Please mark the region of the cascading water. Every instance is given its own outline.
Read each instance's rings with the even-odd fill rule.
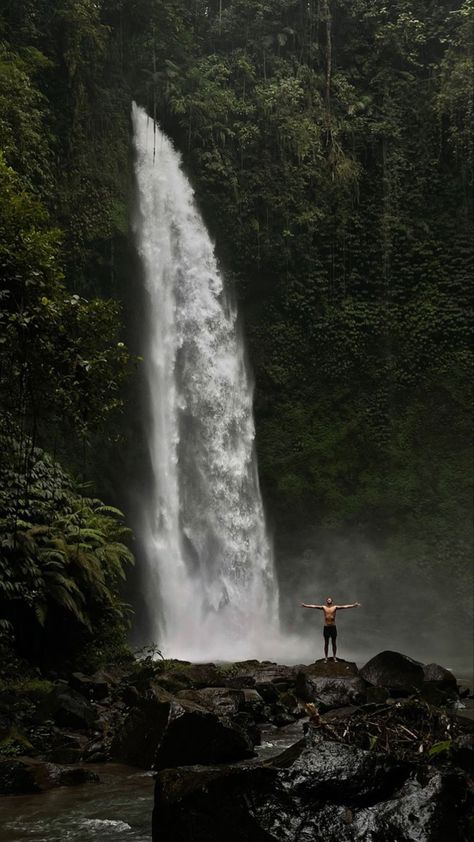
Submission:
[[[251,388],[235,309],[227,296],[209,235],[195,204],[191,187],[181,168],[179,154],[144,110],[133,104],[133,117],[138,205],[135,236],[142,262],[148,305],[148,330],[145,342],[145,362],[150,404],[149,447],[153,476],[153,493],[143,500],[143,529],[148,568],[147,595],[155,617],[154,638],[168,656],[193,659],[254,657],[269,653],[278,629],[277,592],[271,547],[267,535],[256,467]]]

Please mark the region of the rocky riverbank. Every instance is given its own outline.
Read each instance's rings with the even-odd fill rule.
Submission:
[[[157,772],[153,839],[157,842],[222,842],[223,838],[254,841],[303,842],[324,836],[327,842],[351,840],[439,842],[468,839],[473,806],[471,774],[473,751],[472,723],[458,715],[463,694],[451,672],[436,664],[424,665],[398,653],[384,651],[360,668],[346,661],[289,666],[253,661],[225,665],[145,660],[126,663],[89,676],[77,673],[60,680],[11,681],[0,689],[0,794],[26,793],[98,780],[93,764],[114,760]],[[259,752],[262,730],[279,732],[301,722],[300,739],[280,756],[265,760]]]

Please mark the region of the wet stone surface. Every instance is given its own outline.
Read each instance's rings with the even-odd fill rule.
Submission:
[[[146,769],[158,769],[155,816],[155,841],[180,842],[308,842],[321,838],[346,842],[465,842],[473,791],[466,777],[472,766],[472,729],[467,718],[470,690],[461,697],[453,673],[436,664],[423,665],[399,653],[384,652],[369,661],[359,672],[356,663],[342,660],[290,666],[254,661],[231,664],[194,664],[145,660],[91,675],[83,673],[51,682],[42,682],[23,699],[10,688],[0,694],[0,740],[14,753],[0,764],[4,792],[32,793],[1,798],[2,818],[7,817],[7,836],[0,835],[0,842],[14,842],[27,838],[37,842],[110,840],[151,840],[152,780]],[[135,765],[137,770],[110,764],[112,759]],[[92,783],[97,773],[102,783]]]

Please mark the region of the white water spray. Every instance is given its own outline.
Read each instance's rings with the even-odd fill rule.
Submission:
[[[142,263],[148,303],[148,327],[145,360],[150,406],[148,440],[154,480],[152,494],[143,501],[143,530],[148,569],[147,596],[155,620],[154,637],[166,655],[194,660],[247,658],[269,656],[278,635],[277,589],[271,547],[266,531],[255,458],[252,395],[235,308],[227,296],[209,235],[195,204],[191,186],[181,168],[180,157],[169,140],[140,107],[133,105],[133,117],[138,203],[136,238]]]

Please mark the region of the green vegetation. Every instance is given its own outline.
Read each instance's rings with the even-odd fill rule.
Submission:
[[[118,301],[104,296],[98,251],[105,240],[110,248],[111,216],[124,228],[115,187],[108,199],[105,219],[103,181],[112,177],[104,167],[94,183],[83,180],[86,169],[93,182],[92,158],[101,167],[99,152],[80,144],[81,103],[86,103],[84,84],[94,62],[95,49],[100,57],[100,40],[87,23],[88,14],[94,20],[94,4],[70,4],[57,14],[52,29],[50,4],[19,3],[4,15],[0,47],[0,269],[2,277],[0,296],[0,632],[21,653],[40,665],[75,664],[88,650],[92,661],[124,650],[127,626],[127,607],[120,601],[126,567],[133,559],[129,547],[131,531],[122,525],[122,513],[87,495],[69,475],[79,470],[84,474],[84,454],[116,437],[114,417],[123,405],[123,386],[131,360],[123,340],[122,310]],[[121,155],[114,157],[117,173],[123,171]],[[82,174],[72,158],[77,155],[82,160]],[[80,179],[82,194],[73,179]],[[56,50],[64,50],[61,62]],[[65,61],[69,74],[62,75]]]
[[[99,661],[116,635],[123,641],[123,612],[119,600],[121,572],[130,559],[120,515],[81,493],[69,474],[80,471],[106,491],[116,435],[126,433],[126,422],[117,412],[125,401],[124,380],[130,366],[120,302],[130,305],[132,251],[127,225],[131,180],[129,112],[132,97],[147,107],[181,149],[221,259],[240,301],[256,383],[257,446],[263,490],[282,566],[289,545],[295,558],[307,547],[310,532],[326,547],[342,539],[373,547],[380,564],[397,575],[454,580],[454,591],[465,603],[472,549],[470,417],[472,228],[473,163],[472,122],[472,1],[292,0],[99,0],[16,0],[0,16],[0,384],[3,475],[16,478],[2,492],[2,618],[15,626],[14,615],[26,617],[30,638],[53,622],[72,624],[70,655],[89,634]],[[51,508],[45,510],[38,487],[51,481]]]
[[[472,112],[472,3],[385,2],[241,2],[224,3],[195,19],[196,53],[168,71],[169,82],[155,86],[164,125],[183,149],[225,265],[232,270],[245,317],[256,381],[257,441],[263,489],[276,526],[276,540],[304,549],[309,527],[327,544],[342,534],[375,547],[388,568],[397,566],[401,576],[417,569],[421,576],[454,574],[454,591],[464,602],[472,549],[472,477],[470,400],[472,310],[469,290],[473,264],[472,227],[473,150],[470,123]]]
[[[82,496],[70,477],[43,451],[33,447],[30,453],[29,475],[5,464],[0,471],[0,622],[4,631],[13,633],[19,652],[27,656],[34,654],[40,663],[49,663],[51,659],[50,645],[53,644],[53,660],[65,645],[62,641],[54,642],[59,628],[68,633],[63,656],[71,658],[91,640],[94,631],[104,623],[109,625],[117,637],[116,649],[125,633],[127,607],[119,599],[119,584],[125,577],[125,566],[133,562],[133,556],[124,542],[129,538],[130,530],[123,526],[121,512],[96,500]],[[10,452],[18,461],[22,454],[18,445]],[[6,451],[9,444],[2,439]]]

